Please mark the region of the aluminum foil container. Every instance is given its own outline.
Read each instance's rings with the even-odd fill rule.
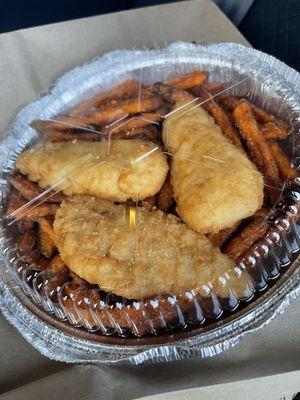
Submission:
[[[113,336],[99,334],[100,327],[91,326],[89,319],[73,317],[81,313],[74,303],[75,313],[68,312],[61,301],[54,303],[49,296],[42,296],[28,282],[27,269],[17,253],[15,244],[7,232],[2,209],[1,239],[2,255],[0,294],[0,307],[6,317],[32,345],[49,358],[69,362],[116,363],[140,363],[168,361],[196,356],[206,357],[218,354],[234,346],[248,333],[261,328],[284,309],[300,293],[300,268],[297,256],[300,247],[299,212],[299,183],[295,181],[294,186],[287,194],[283,191],[273,211],[281,216],[262,242],[253,248],[239,269],[251,268],[255,277],[255,286],[245,302],[235,299],[234,305],[223,305],[219,303],[217,313],[225,311],[225,316],[207,324],[181,329],[171,329],[166,333],[143,337],[122,337],[124,332],[118,332],[118,323]],[[1,184],[1,191],[4,198],[8,172],[14,168],[14,160],[26,145],[37,140],[37,133],[29,126],[33,119],[48,119],[65,112],[75,104],[96,94],[110,89],[128,78],[135,78],[146,84],[167,79],[195,69],[208,69],[210,81],[231,81],[237,83],[230,92],[246,96],[292,125],[294,131],[286,145],[286,150],[295,168],[299,167],[299,147],[300,101],[299,92],[283,75],[285,70],[281,63],[271,57],[240,45],[228,44],[203,45],[179,42],[166,47],[143,50],[120,50],[108,54],[66,74],[55,84],[50,93],[27,106],[18,114],[7,137],[0,145],[0,160],[3,172]]]

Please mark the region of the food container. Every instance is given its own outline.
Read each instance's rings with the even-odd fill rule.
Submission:
[[[2,181],[2,211],[1,238],[3,264],[1,268],[1,311],[31,344],[48,357],[67,362],[118,363],[139,363],[167,361],[195,356],[213,356],[233,346],[247,333],[263,326],[286,307],[298,295],[300,278],[298,254],[300,242],[299,231],[299,183],[297,178],[281,183],[277,190],[278,196],[266,217],[271,227],[252,247],[233,269],[224,272],[218,276],[218,282],[203,281],[199,284],[201,295],[197,296],[193,290],[184,291],[178,295],[153,296],[144,300],[128,302],[120,297],[112,297],[109,293],[100,298],[80,287],[67,296],[71,282],[67,280],[55,286],[51,279],[37,263],[29,262],[18,250],[12,228],[3,211],[8,197],[7,180],[17,157],[26,146],[39,140],[36,130],[29,126],[34,119],[54,120],[58,114],[63,114],[79,103],[109,90],[127,79],[136,79],[147,85],[198,69],[209,71],[209,82],[232,82],[230,89],[224,91],[247,98],[288,123],[294,130],[283,143],[292,165],[298,167],[299,94],[274,67],[276,63],[270,56],[263,63],[253,50],[232,44],[202,45],[187,43],[175,43],[163,49],[115,51],[68,73],[55,84],[51,92],[23,109],[16,118],[7,139],[1,144],[0,153],[3,172]],[[236,284],[241,276],[245,277],[243,294],[237,294]],[[105,319],[102,312],[104,307],[106,311]]]

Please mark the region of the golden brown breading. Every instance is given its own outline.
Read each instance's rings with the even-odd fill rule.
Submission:
[[[71,142],[47,143],[22,152],[16,162],[16,166],[22,173],[27,175],[31,181],[37,181],[42,188],[50,186],[56,190],[62,190],[66,195],[83,194],[88,194],[116,201],[125,201],[130,198],[136,200],[141,200],[157,193],[163,184],[168,171],[168,166],[166,158],[154,143],[141,140],[116,140],[109,143],[105,141],[95,143],[81,142]]]
[[[176,201],[178,214],[189,227],[201,233],[214,233],[232,226],[242,219],[252,215],[255,211],[261,207],[263,200],[263,178],[251,161],[223,135],[220,129],[206,111],[201,107],[192,105],[183,107],[184,102],[179,102],[174,106],[179,109],[166,118],[163,128],[163,143],[170,153],[173,153],[171,167],[171,181],[174,191],[174,197]]]
[[[205,286],[211,282],[213,289],[221,296],[228,291],[229,286],[239,298],[246,297],[249,293],[249,275],[244,271],[237,271],[233,262],[220,252],[219,248],[213,246],[207,238],[189,229],[174,216],[165,214],[160,211],[150,211],[143,207],[128,209],[123,205],[115,205],[108,201],[89,196],[76,196],[63,202],[55,217],[54,227],[55,241],[62,259],[70,269],[82,278],[93,284],[98,284],[104,291],[111,291],[115,294],[135,299],[162,294],[177,294],[187,290],[194,289],[205,297]]]

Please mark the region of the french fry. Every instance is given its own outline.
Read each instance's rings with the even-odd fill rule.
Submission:
[[[69,115],[77,117],[82,117],[93,109],[99,108],[99,107],[112,100],[116,100],[133,97],[138,95],[140,88],[141,83],[136,80],[126,80],[119,85],[107,92],[94,96],[90,99],[81,102],[70,110]]]
[[[150,197],[149,197],[145,199],[141,202],[143,207],[145,207],[151,210],[156,206],[157,202],[157,196],[155,195]]]
[[[44,194],[45,190],[39,187],[36,183],[32,182],[24,176],[20,175],[11,175],[9,179],[10,184],[22,195],[25,199],[30,201],[35,199],[39,202],[46,200],[48,202],[59,203],[65,199],[65,195],[62,193],[57,193],[53,191],[48,191]]]
[[[59,255],[56,255],[51,261],[47,270],[51,271],[52,273],[56,273],[58,274],[66,271],[67,270],[68,270],[65,264]]]
[[[19,199],[14,200],[9,203],[7,208],[6,211],[6,217],[13,218],[18,211],[20,209],[26,205],[26,201],[23,199],[17,198]]]
[[[211,94],[215,96],[222,92],[226,89],[231,85],[230,82],[213,82],[211,83],[205,83],[203,84],[203,88],[210,92]]]
[[[250,155],[256,164],[259,170],[265,175],[266,189],[269,198],[272,204],[277,200],[278,194],[275,190],[274,187],[277,183],[279,179],[278,169],[268,144],[265,140],[260,131],[252,110],[251,106],[247,101],[241,100],[238,106],[233,110],[233,116],[240,129],[241,134],[247,145]]]
[[[35,232],[36,231],[31,230],[23,234],[18,240],[17,245],[20,251],[24,254],[26,254],[30,252],[35,246],[37,242],[37,236]]]
[[[112,124],[107,126],[103,129],[103,133],[107,136],[113,135],[117,135],[132,131],[136,129],[143,128],[148,126],[152,124],[157,124],[162,120],[163,113],[143,113],[137,115],[133,117],[125,118],[127,120],[121,121],[117,124]]]
[[[33,229],[35,223],[34,221],[26,220],[20,220],[16,222],[19,230],[22,234],[27,232]]]
[[[238,228],[236,227],[240,224],[237,224],[230,228],[224,229],[216,233],[209,234],[208,237],[211,242],[214,246],[221,247],[230,237],[235,231]]]
[[[36,130],[43,135],[47,135],[47,132],[52,131],[68,131],[76,129],[80,130],[89,129],[93,130],[93,128],[86,119],[83,118],[71,117],[67,115],[58,115],[51,120],[33,120],[30,124],[31,127]]]
[[[266,234],[270,227],[263,217],[257,215],[250,224],[244,228],[242,232],[236,237],[231,240],[227,245],[223,251],[229,257],[236,262],[239,262],[242,256],[259,240]]]
[[[198,85],[201,85],[207,80],[208,74],[206,71],[197,70],[192,72],[184,74],[174,78],[164,81],[164,84],[172,86],[178,89],[181,89],[186,90]]]
[[[56,248],[54,241],[54,236],[53,227],[51,222],[49,218],[43,217],[38,219],[39,229],[39,248],[41,252],[46,258],[50,258],[53,254],[55,252]]]
[[[56,131],[55,129],[51,129],[53,130],[44,131],[41,135],[43,138],[52,142],[73,141],[100,141],[101,137],[102,136],[100,132],[99,133],[84,131],[74,131],[70,130],[62,131]]]
[[[168,175],[161,189],[157,195],[157,208],[163,211],[164,212],[168,212],[173,203],[173,189],[170,182],[170,176]]]
[[[34,220],[38,218],[50,215],[55,215],[55,214],[59,207],[59,205],[55,203],[43,203],[36,205],[30,205],[25,202],[23,202],[23,203],[20,207],[12,209],[12,211],[8,215],[13,218],[16,219]]]
[[[198,86],[190,91],[197,97],[199,97],[201,102],[200,105],[211,114],[214,119],[216,123],[220,128],[223,134],[237,147],[241,150],[244,151],[240,140],[238,134],[232,125],[226,114],[223,110],[215,101],[210,93],[204,87]]]
[[[151,112],[155,110],[161,106],[163,102],[159,96],[151,96],[151,97],[139,99],[138,98],[126,100],[120,102],[116,105],[108,106],[98,111],[92,113],[86,116],[85,119],[90,125],[100,126],[109,124],[127,116],[132,114],[145,113]]]
[[[179,89],[173,86],[171,86],[161,82],[158,82],[153,85],[153,91],[158,94],[169,103],[175,103],[179,101],[189,101],[196,100],[196,99],[193,95],[182,89]]]
[[[231,111],[232,111],[239,105],[240,101],[241,100],[237,97],[232,95],[220,95],[222,96],[218,96],[217,100],[226,108]]]
[[[279,173],[280,173],[280,177],[284,180],[296,178],[299,174],[297,170],[295,170],[291,164],[291,163],[288,158],[279,144],[273,141],[268,142],[269,146],[270,146],[271,152],[278,167]]]
[[[286,138],[289,134],[289,129],[287,129],[286,125],[282,124],[277,124],[273,122],[268,122],[262,125],[261,126],[261,130],[265,139],[267,140],[282,139]]]

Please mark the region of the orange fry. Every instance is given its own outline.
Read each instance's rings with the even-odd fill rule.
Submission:
[[[289,133],[289,129],[288,131],[286,124],[280,124],[272,122],[267,122],[261,126],[261,130],[265,139],[268,140],[279,139],[283,139],[287,137]]]
[[[9,214],[12,218],[17,219],[33,220],[42,217],[50,215],[55,215],[56,212],[59,207],[59,205],[54,203],[42,203],[38,205],[26,205],[25,206],[26,202],[22,202],[24,203],[18,208],[16,208]]]
[[[291,163],[281,147],[280,147],[278,143],[271,141],[267,144],[269,144],[272,154],[278,167],[279,172],[282,179],[284,180],[296,178],[299,174],[297,170],[295,170],[291,164]]]
[[[40,218],[39,218],[38,222],[39,226],[39,247],[41,252],[46,258],[50,258],[53,254],[55,252],[56,248],[54,241],[54,237],[53,228],[51,222],[48,218],[44,217]]]
[[[94,108],[98,108],[108,102],[112,100],[117,100],[129,98],[138,95],[140,88],[140,83],[136,80],[126,80],[116,87],[109,91],[93,97],[85,101],[81,102],[70,110],[69,115],[72,116],[81,117]]]
[[[160,191],[157,195],[157,208],[163,211],[164,212],[168,212],[168,211],[172,205],[173,201],[173,189],[170,182],[170,176],[168,175]]]
[[[207,79],[208,75],[206,71],[197,70],[192,72],[184,74],[174,78],[164,81],[164,84],[176,87],[177,88],[186,90],[198,85],[202,85]]]
[[[62,131],[57,131],[54,129],[50,130],[49,130],[42,133],[41,134],[44,138],[44,139],[48,140],[52,142],[72,141],[76,140],[81,141],[100,141],[101,138],[101,134],[85,131],[74,131],[70,130]]]
[[[104,133],[108,136],[112,134],[115,135],[128,132],[137,128],[143,128],[152,124],[158,124],[164,114],[160,113],[143,113],[137,115],[133,117],[126,118],[126,120],[122,120],[117,124],[113,124],[108,126],[103,129],[103,133]]]
[[[59,273],[64,272],[68,269],[67,268],[65,264],[62,260],[60,256],[58,255],[56,255],[51,261],[48,268],[47,267],[47,271],[51,271],[53,273]]]
[[[169,103],[175,103],[179,101],[190,101],[196,98],[185,90],[179,89],[173,86],[171,86],[161,82],[158,82],[154,84],[153,88],[154,92],[158,94]]]
[[[224,229],[216,233],[209,234],[208,237],[214,246],[221,247],[230,237],[235,231],[237,228],[238,224],[236,224],[236,225],[230,228]]]
[[[237,147],[242,150],[244,149],[239,138],[238,134],[231,124],[231,123],[226,114],[223,110],[215,101],[210,93],[204,87],[199,86],[191,90],[191,91],[195,96],[200,98],[201,102],[204,103],[200,105],[209,112],[212,116],[224,135]]]
[[[14,188],[27,200],[32,200],[37,198],[37,201],[41,202],[45,200],[49,202],[58,203],[65,199],[65,195],[61,193],[56,193],[52,191],[43,194],[45,190],[39,187],[36,183],[32,182],[25,177],[21,175],[10,175],[9,181]]]
[[[138,98],[127,100],[121,102],[116,105],[111,105],[107,107],[90,114],[85,117],[85,121],[92,125],[106,125],[124,117],[132,114],[152,112],[162,105],[163,102],[161,98],[157,96],[151,96],[153,97],[138,99]]]
[[[236,262],[239,262],[242,256],[259,240],[266,234],[269,228],[268,224],[263,217],[257,216],[253,220],[248,226],[246,226],[240,234],[229,242],[223,251],[227,255]]]
[[[234,109],[233,116],[237,125],[239,126],[241,134],[246,143],[249,150],[250,154],[260,170],[264,173],[264,175],[268,178],[278,179],[278,170],[269,147],[267,143],[263,137],[260,131],[251,108],[251,106],[247,101],[242,100],[236,108]]]
[[[30,252],[34,247],[37,241],[37,237],[36,233],[32,230],[23,234],[19,239],[17,243],[17,245],[20,251],[24,254],[26,254]]]
[[[203,84],[203,88],[210,92],[211,94],[215,96],[227,88],[231,85],[230,82],[213,82],[209,83],[205,83]]]

